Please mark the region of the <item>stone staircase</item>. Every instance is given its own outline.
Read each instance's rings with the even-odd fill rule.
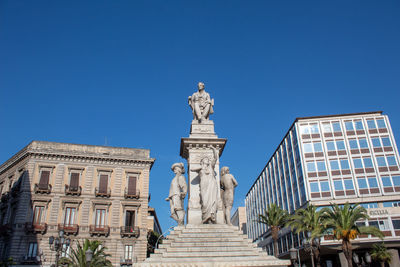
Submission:
[[[272,256],[270,256],[255,244],[235,226],[205,224],[203,225],[195,225],[177,226],[156,250],[150,257],[143,262],[134,264],[133,266],[145,267],[150,266],[154,267],[157,266],[163,267],[176,266],[210,267],[231,266],[268,266],[281,267],[290,265],[290,260],[280,260]]]

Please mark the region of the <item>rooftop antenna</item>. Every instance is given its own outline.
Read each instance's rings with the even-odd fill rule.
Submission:
[[[105,141],[104,146],[107,146],[107,137],[105,135]]]

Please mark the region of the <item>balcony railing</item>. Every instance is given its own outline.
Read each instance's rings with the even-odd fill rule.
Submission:
[[[36,193],[45,194],[49,194],[51,192],[52,186],[49,184],[40,184],[36,183],[34,187],[34,192]]]
[[[137,190],[128,190],[128,188],[125,188],[125,191],[124,196],[126,199],[133,198],[139,198],[140,196],[140,192],[137,188]]]
[[[79,231],[79,225],[77,224],[58,224],[58,231],[63,230],[65,234],[70,235],[70,234],[77,235]]]
[[[107,198],[111,196],[111,190],[110,188],[106,188],[108,189],[104,191],[103,190],[99,190],[99,189],[97,186],[95,189],[95,196],[98,197],[107,197]]]
[[[34,223],[28,222],[26,223],[25,224],[25,229],[27,233],[39,233],[44,234],[46,232],[47,228],[47,224],[45,223]]]
[[[140,231],[139,227],[129,226],[121,226],[120,232],[121,236],[122,237],[126,236],[127,237],[139,237],[140,233]]]
[[[27,256],[22,257],[21,262],[22,264],[27,265],[35,264],[36,265],[40,263],[40,256],[31,256],[25,255]]]
[[[110,231],[110,227],[105,225],[90,225],[89,230],[90,235],[92,236],[96,235],[101,236],[101,235],[108,236]]]
[[[82,187],[80,186],[71,186],[66,184],[65,187],[65,194],[68,195],[74,195],[78,196],[81,195],[82,189]]]
[[[127,259],[121,258],[120,262],[120,266],[123,267],[128,267],[134,265],[132,264],[137,262],[137,257],[133,257],[132,259]]]

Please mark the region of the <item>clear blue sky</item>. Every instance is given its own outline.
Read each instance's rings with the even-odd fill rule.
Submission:
[[[151,149],[151,156],[157,159],[151,173],[151,204],[157,211],[164,230],[175,223],[169,217],[169,207],[165,199],[173,173],[169,170],[172,163],[184,160],[179,157],[180,137],[188,137],[192,116],[186,98],[196,90],[197,81],[204,81],[207,90],[215,100],[215,113],[212,117],[218,137],[229,139],[220,164],[230,166],[239,183],[235,206],[244,205],[244,196],[296,117],[381,110],[389,116],[398,144],[400,133],[400,1],[37,1],[1,0],[0,7],[0,163],[6,160],[32,140],[40,140],[98,145],[107,145]]]

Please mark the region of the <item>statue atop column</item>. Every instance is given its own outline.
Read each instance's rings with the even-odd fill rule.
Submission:
[[[209,119],[210,114],[213,114],[213,110],[214,100],[210,98],[210,94],[205,91],[205,87],[204,83],[200,82],[198,84],[198,92],[193,93],[191,97],[190,95],[188,100],[193,112],[194,120],[196,120],[200,123],[205,122],[203,121],[208,121]]]
[[[222,197],[224,209],[225,222],[229,225],[232,225],[230,219],[231,210],[233,205],[234,195],[234,189],[238,184],[236,180],[233,175],[229,173],[229,167],[222,167],[220,172],[221,176],[220,184],[221,184],[222,193]]]
[[[184,219],[185,215],[184,206],[184,199],[186,195],[187,191],[187,187],[186,180],[184,176],[185,170],[183,163],[174,163],[171,168],[175,175],[171,182],[169,194],[168,198],[165,199],[170,202],[171,218],[178,222],[178,225],[184,225]]]

